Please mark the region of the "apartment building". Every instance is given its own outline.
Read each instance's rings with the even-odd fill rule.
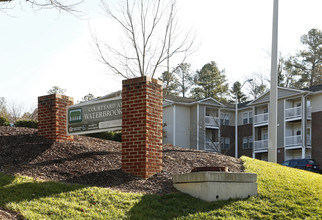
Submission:
[[[203,150],[220,152],[228,155],[235,156],[235,115],[236,113],[234,105],[225,105],[212,98],[200,100],[189,98],[184,98],[169,96],[164,99],[163,109],[163,118],[165,125],[163,142],[182,147]],[[300,90],[278,87],[278,95],[277,154],[279,163],[292,158],[313,158],[322,164],[322,85],[318,85],[307,89]],[[237,117],[238,131],[238,156],[244,155],[263,160],[268,160],[268,143],[269,91],[258,98],[248,103],[243,103],[238,105]]]
[[[171,96],[166,96],[163,105],[163,113],[164,131],[163,144],[171,144],[185,148],[189,148],[193,149],[220,152],[229,155],[235,155],[235,109],[234,105],[225,105],[212,98],[208,98],[200,100],[190,98],[186,98]],[[246,112],[251,116],[252,107],[246,105],[248,103],[238,104],[239,113],[238,121],[239,145],[239,156],[243,155],[252,156],[252,120],[246,120],[242,118],[243,114]],[[242,136],[249,137],[250,143],[248,146],[242,144]]]

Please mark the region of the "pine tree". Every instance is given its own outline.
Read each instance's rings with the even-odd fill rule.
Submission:
[[[179,82],[177,78],[173,72],[170,72],[166,71],[164,72],[163,72],[161,77],[158,79],[161,80],[163,83],[163,96],[171,95],[175,95],[176,96],[180,93],[178,92]]]
[[[291,87],[300,89],[301,88],[317,85],[322,83],[322,32],[317,29],[311,29],[309,32],[301,37],[301,43],[307,47],[307,49],[299,51],[295,56],[290,56],[285,63],[284,70],[291,76],[292,80],[290,86]]]
[[[221,102],[227,102],[226,96],[228,95],[228,84],[226,81],[226,77],[224,73],[224,70],[220,71],[214,61],[211,61],[211,62],[204,65],[200,71],[197,71],[194,77],[194,81],[196,86],[192,91],[193,98],[194,97],[200,99],[211,97],[212,97]]]
[[[242,103],[247,101],[247,97],[241,90],[241,83],[238,81],[236,81],[233,85],[230,91],[231,95],[232,98],[234,98],[230,101],[234,103],[236,99],[236,95],[237,93],[237,97],[238,103]]]

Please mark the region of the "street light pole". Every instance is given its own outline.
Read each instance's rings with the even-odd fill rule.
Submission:
[[[238,158],[238,95],[236,91],[235,109],[235,158]]]
[[[271,162],[277,163],[277,98],[278,94],[277,83],[278,67],[277,63],[278,57],[278,6],[278,0],[274,0],[273,11],[273,26],[272,35],[271,68],[271,79],[270,86],[269,119],[268,130],[269,134],[268,147],[268,161]]]
[[[235,109],[235,158],[238,158],[238,91],[236,92]],[[240,91],[246,82],[250,82],[254,80],[253,79],[249,79],[245,81],[240,88]]]

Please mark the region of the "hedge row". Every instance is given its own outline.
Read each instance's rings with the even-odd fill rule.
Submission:
[[[0,126],[9,126],[10,123],[8,119],[4,117],[0,117]]]
[[[120,142],[122,141],[122,135],[121,131],[115,131],[117,132],[111,131],[107,132],[102,132],[98,133],[88,134],[86,136],[98,138],[102,139],[115,141]]]
[[[38,128],[38,121],[32,120],[19,120],[17,121],[13,124],[17,127],[23,127],[34,128]]]
[[[102,139],[115,141],[120,142],[122,141],[122,135],[121,131],[112,131],[108,132],[103,132],[91,134],[87,134],[86,136],[98,138]],[[19,127],[38,128],[38,121],[32,120],[19,120],[14,123],[14,126]],[[10,124],[9,120],[8,119],[4,117],[0,117],[0,126],[9,126]]]

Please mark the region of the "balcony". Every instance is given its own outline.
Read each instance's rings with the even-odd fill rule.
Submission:
[[[214,127],[219,128],[219,126],[220,122],[219,117],[209,116],[205,116],[205,126],[208,127]]]
[[[285,137],[285,148],[291,148],[298,147],[302,147],[303,144],[302,140],[302,136],[300,135],[296,135],[294,136],[289,136]],[[306,145],[311,145],[311,137],[312,136],[308,135],[306,137],[306,143],[307,141]]]
[[[268,139],[264,139],[266,140],[262,140],[254,141],[254,149],[255,153],[257,151],[267,151],[268,149]]]
[[[268,117],[269,117],[268,113],[262,113],[264,114],[260,114],[254,115],[254,126],[264,125],[268,124]]]
[[[285,147],[301,146],[302,144],[302,136],[300,135],[297,135],[293,136],[289,136],[285,137]]]
[[[302,115],[302,107],[300,106],[298,107],[285,109],[285,120],[287,120],[300,119]]]
[[[219,148],[220,144],[219,142],[212,142],[211,140],[207,140],[206,142],[205,149],[206,150],[219,152]]]

